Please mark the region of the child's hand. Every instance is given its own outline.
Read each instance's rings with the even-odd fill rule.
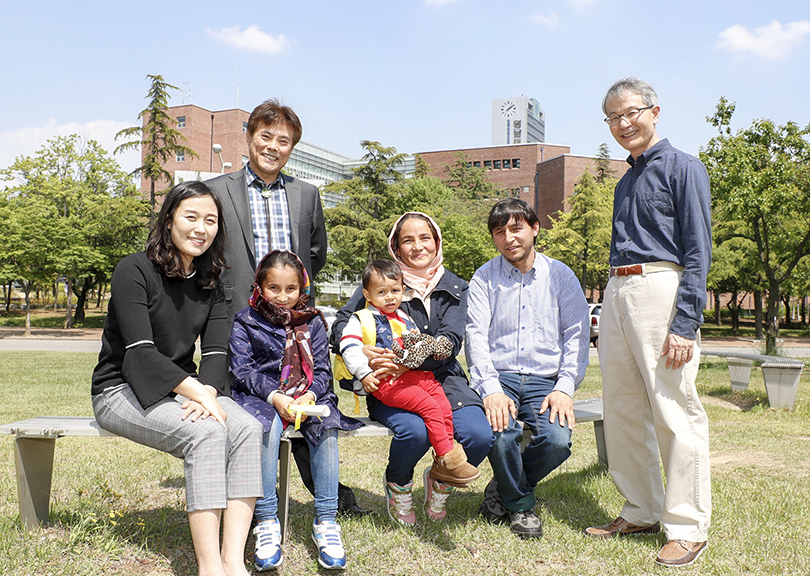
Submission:
[[[290,397],[282,393],[277,393],[272,396],[272,402],[274,407],[282,419],[288,422],[294,422],[295,418],[295,414],[289,412],[288,407],[294,400]]]
[[[310,392],[307,392],[298,398],[294,399],[286,405],[287,416],[285,419],[292,422],[295,421],[298,416],[298,412],[291,411],[290,407],[295,405],[308,404],[315,401],[315,395]],[[308,416],[301,412],[300,418],[300,422],[304,422]]]
[[[380,382],[374,375],[374,373],[370,373],[361,380],[364,390],[368,393],[372,393],[378,390],[378,386]]]

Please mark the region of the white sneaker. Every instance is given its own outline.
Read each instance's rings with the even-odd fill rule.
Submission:
[[[280,523],[276,520],[262,521],[252,530],[255,537],[255,546],[254,565],[258,571],[263,571],[279,567],[283,561],[283,556],[281,548],[281,541],[282,537]]]
[[[336,522],[330,521],[325,521],[313,524],[312,539],[318,549],[318,561],[321,566],[327,569],[340,570],[344,569],[346,565],[346,556],[341,537],[341,528]]]

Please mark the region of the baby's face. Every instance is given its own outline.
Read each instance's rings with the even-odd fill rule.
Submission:
[[[381,276],[375,273],[371,277],[368,288],[363,290],[366,300],[382,311],[387,314],[393,314],[400,306],[402,299],[404,290],[402,278],[393,279]]]

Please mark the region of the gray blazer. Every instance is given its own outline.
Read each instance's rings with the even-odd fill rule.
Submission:
[[[263,255],[256,256],[246,182],[246,168],[236,172],[225,174],[204,183],[219,197],[223,205],[225,227],[227,238],[225,249],[226,262],[229,268],[224,271],[221,277],[226,297],[229,322],[233,321],[236,312],[247,307],[258,261]],[[312,280],[325,264],[327,252],[327,237],[320,196],[316,187],[289,176],[282,174],[286,191],[291,225],[292,251],[299,256]]]

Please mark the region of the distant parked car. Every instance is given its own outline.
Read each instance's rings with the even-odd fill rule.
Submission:
[[[590,342],[596,346],[596,342],[599,336],[599,321],[601,313],[601,304],[589,304],[590,333]]]
[[[336,318],[337,309],[329,306],[321,306],[319,305],[315,307],[321,311],[327,324],[327,336],[330,336],[332,324]]]

